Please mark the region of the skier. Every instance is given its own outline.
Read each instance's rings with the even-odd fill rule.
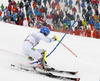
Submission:
[[[43,40],[49,43],[53,42],[54,41],[58,41],[58,37],[56,36],[54,36],[54,37],[50,39],[51,38],[47,38],[48,34],[49,36],[50,31],[48,27],[44,26],[43,25],[40,29],[40,32],[37,32],[33,33],[26,38],[23,44],[23,53],[27,56],[29,56],[27,57],[31,60],[36,59],[38,60],[38,65],[37,63],[36,67],[44,69],[46,69],[47,65],[46,56],[46,50],[42,49],[35,49],[35,46],[41,41],[39,40]]]

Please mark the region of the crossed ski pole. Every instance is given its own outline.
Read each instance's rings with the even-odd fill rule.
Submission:
[[[65,45],[61,42],[60,42],[64,47],[68,49],[71,53],[77,57],[78,56]],[[59,41],[58,40],[58,42],[59,42]]]
[[[73,52],[65,45],[61,42],[59,40],[58,36],[55,35],[55,37],[56,37],[58,42],[60,43],[66,48],[74,55],[77,57],[77,55]]]
[[[66,48],[74,55],[77,57],[77,55],[73,52],[65,45],[60,41],[59,40],[58,36],[55,35],[56,38],[59,43],[60,43]]]

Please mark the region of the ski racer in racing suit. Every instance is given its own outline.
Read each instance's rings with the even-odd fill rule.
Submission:
[[[27,56],[28,56],[29,59],[37,59],[38,61],[38,65],[36,66],[39,66],[43,68],[45,68],[45,64],[47,63],[46,58],[46,50],[42,49],[35,49],[35,47],[38,43],[39,45],[40,40],[43,40],[49,43],[53,42],[54,41],[58,41],[58,37],[56,36],[54,36],[54,37],[50,39],[51,38],[47,38],[48,34],[49,36],[50,31],[48,27],[44,26],[43,25],[40,29],[40,32],[36,32],[29,35],[25,40],[23,44],[23,45],[22,49],[24,54]]]

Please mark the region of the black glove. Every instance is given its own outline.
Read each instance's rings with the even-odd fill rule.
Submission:
[[[51,39],[54,39],[55,42],[57,40],[55,36]]]
[[[59,41],[58,37],[56,36],[55,36],[51,39],[54,39],[54,41]]]

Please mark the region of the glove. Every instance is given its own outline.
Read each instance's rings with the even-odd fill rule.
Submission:
[[[59,40],[58,36],[55,35],[52,39],[56,40],[54,41],[59,41]]]

